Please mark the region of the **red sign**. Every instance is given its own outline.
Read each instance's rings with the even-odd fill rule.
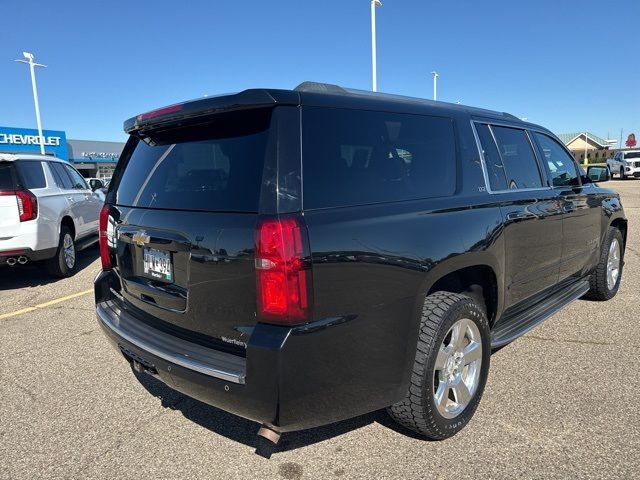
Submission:
[[[629,134],[625,144],[627,147],[631,148],[635,147],[637,143],[636,140],[635,135],[636,134],[633,133]]]

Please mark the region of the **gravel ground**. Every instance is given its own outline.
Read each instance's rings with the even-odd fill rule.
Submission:
[[[637,302],[640,285],[640,181],[627,180],[609,183],[622,194],[630,228],[623,282],[618,297],[607,303],[578,301],[494,355],[485,396],[471,424],[457,436],[444,442],[425,442],[394,426],[383,411],[320,428],[285,435],[270,460],[254,454],[258,425],[189,399],[147,376],[135,377],[120,356],[108,346],[96,323],[91,293],[3,319],[1,315],[90,289],[100,263],[96,248],[81,253],[82,271],[71,279],[52,282],[34,267],[0,271],[0,479],[67,478],[367,478],[634,478],[640,469],[640,436],[638,356],[634,340],[640,333]]]

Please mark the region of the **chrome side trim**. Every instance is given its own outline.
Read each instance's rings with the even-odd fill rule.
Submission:
[[[146,340],[132,333],[131,329],[126,328],[126,323],[131,320],[121,316],[124,312],[109,302],[97,305],[96,311],[101,324],[117,336],[147,352],[166,361],[205,375],[238,384],[245,384],[244,358],[220,352],[214,352],[202,346],[185,342],[189,350],[183,353],[173,352],[163,348],[156,342],[152,342],[153,338],[161,341],[163,337],[167,337],[167,343],[175,338],[155,331],[154,338],[150,336],[151,340]],[[202,359],[206,357],[209,352],[209,358],[215,361],[215,357],[221,358],[220,363],[226,363],[229,369],[225,369],[211,363],[205,363]],[[142,328],[151,330],[151,326]]]

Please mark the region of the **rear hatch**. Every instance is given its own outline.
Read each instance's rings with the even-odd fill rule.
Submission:
[[[12,162],[0,161],[0,230],[0,238],[12,235],[11,229],[19,226],[19,218],[18,205],[16,200],[15,191],[17,187],[16,173]]]
[[[258,217],[265,165],[271,161],[272,130],[270,126],[273,109],[264,108],[216,115],[187,127],[180,124],[149,129],[139,138],[131,137],[111,185],[107,199],[115,225],[109,240],[115,259],[114,268],[120,279],[121,302],[139,318],[154,327],[190,341],[238,353],[243,353],[256,319],[256,282],[254,260],[255,229]]]
[[[31,189],[46,188],[46,183],[41,161],[27,160],[6,161],[0,160],[0,239],[7,239],[19,233],[20,223],[35,220],[38,212],[37,199]]]

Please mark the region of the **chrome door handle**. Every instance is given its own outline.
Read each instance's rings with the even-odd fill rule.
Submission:
[[[68,201],[73,202],[75,202],[75,199],[71,196],[67,196],[69,197],[66,197]]]
[[[518,212],[511,212],[506,216],[507,220],[512,221],[526,219],[533,218],[537,218],[535,217],[537,216],[530,212],[520,211],[516,211]]]

